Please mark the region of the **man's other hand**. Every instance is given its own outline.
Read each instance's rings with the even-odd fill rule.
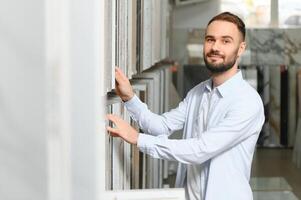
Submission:
[[[115,87],[117,95],[125,102],[131,99],[134,95],[134,93],[131,85],[130,82],[123,72],[122,72],[120,68],[116,67],[115,69],[115,73],[116,85]]]
[[[136,145],[137,143],[139,133],[125,121],[116,115],[108,114],[107,117],[107,119],[115,124],[115,128],[109,127],[106,128],[110,133],[113,137],[119,137],[123,138],[126,142]]]

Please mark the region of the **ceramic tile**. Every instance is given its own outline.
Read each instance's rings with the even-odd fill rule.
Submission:
[[[296,136],[293,154],[293,162],[299,167],[301,167],[301,69],[297,74],[297,79],[298,87],[297,85],[298,91],[297,89],[298,103],[298,118],[297,125]]]
[[[293,65],[292,65],[288,67],[288,88],[289,92],[288,99],[288,111],[289,109],[288,116],[288,146],[293,146],[295,142],[296,129],[297,117],[297,72],[297,68]]]
[[[250,48],[252,52],[251,56],[252,62],[253,64],[266,65],[277,65],[284,64],[284,48],[285,46],[283,38],[283,30],[279,29],[253,29],[250,33],[249,37],[250,41]]]
[[[301,65],[301,38],[300,29],[286,29],[284,32],[285,50],[285,63],[288,65]]]
[[[270,82],[269,80],[270,86],[270,93],[269,114],[269,119],[268,117],[269,123],[269,128],[270,132],[269,139],[270,144],[274,146],[279,146],[280,142],[280,91],[280,68],[278,67],[270,67],[270,74],[269,72],[270,78]]]
[[[150,68],[148,67],[152,66],[152,1],[143,1],[143,43],[142,41],[143,49],[143,63],[142,68],[145,69]]]

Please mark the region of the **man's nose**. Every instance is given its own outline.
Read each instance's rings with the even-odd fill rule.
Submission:
[[[219,49],[219,45],[218,41],[215,41],[212,45],[212,50],[214,51],[218,51]]]

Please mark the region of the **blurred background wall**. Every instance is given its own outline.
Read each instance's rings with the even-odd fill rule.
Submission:
[[[0,199],[45,199],[47,194],[47,173],[46,132],[46,110],[45,103],[46,99],[45,68],[45,1],[37,0],[22,1],[13,0],[9,1],[1,2],[0,11],[0,93]]]

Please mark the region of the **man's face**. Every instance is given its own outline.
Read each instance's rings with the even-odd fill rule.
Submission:
[[[243,52],[245,48],[245,42],[242,41],[242,36],[238,29],[236,25],[230,22],[224,21],[213,21],[207,28],[205,37],[203,53],[204,60],[207,67],[212,73],[221,73],[226,71],[230,69],[235,65],[238,58]]]

